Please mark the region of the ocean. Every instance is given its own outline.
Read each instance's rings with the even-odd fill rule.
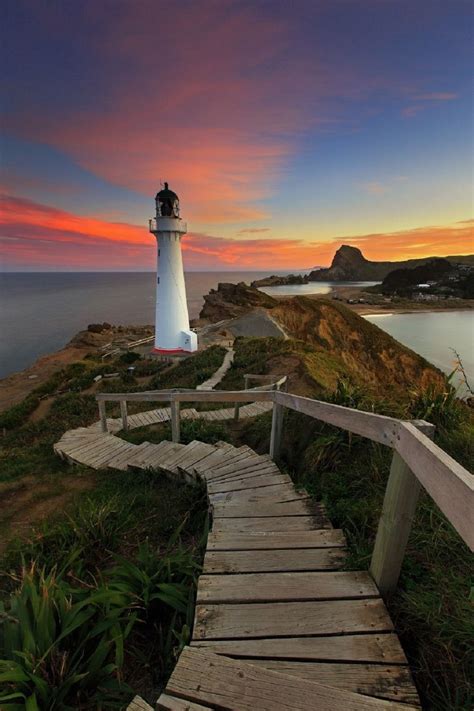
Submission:
[[[154,272],[136,273],[57,273],[0,273],[0,378],[29,366],[39,357],[62,348],[76,332],[87,327],[89,323],[106,321],[115,324],[154,324],[155,276]],[[452,312],[433,313],[381,314],[365,317],[426,358],[445,372],[452,372],[454,359],[453,348],[460,354],[470,380],[474,383],[474,312]],[[220,282],[249,282],[268,276],[267,272],[189,272],[185,275],[190,318],[197,317],[203,303],[203,295]],[[304,285],[265,288],[265,293],[286,294],[330,293],[332,283],[315,282]]]

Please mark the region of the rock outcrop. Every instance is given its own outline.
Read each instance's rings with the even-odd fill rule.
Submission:
[[[309,281],[383,281],[388,274],[396,269],[414,268],[426,264],[437,257],[428,257],[395,262],[379,262],[367,260],[363,255],[360,249],[347,245],[342,245],[337,251],[329,268],[312,271],[309,275]],[[446,258],[451,264],[462,263],[469,263],[470,256],[451,256]]]
[[[206,295],[204,295],[204,305],[200,313],[199,318],[214,322],[226,319],[240,317],[256,307],[271,308],[277,304],[276,300],[253,287],[249,286],[243,282],[237,284],[227,283],[219,283],[217,289],[213,289]]]
[[[260,287],[294,285],[300,285],[308,283],[308,276],[299,274],[297,275],[291,274],[286,276],[274,275],[251,282],[251,286],[256,288]]]

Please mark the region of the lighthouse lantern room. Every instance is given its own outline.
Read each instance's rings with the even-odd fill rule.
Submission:
[[[187,225],[179,216],[179,198],[168,186],[165,181],[164,188],[156,194],[156,217],[150,220],[149,231],[156,236],[158,249],[156,296],[155,337],[155,346],[152,353],[162,355],[178,355],[196,351],[198,346],[196,333],[190,330],[181,249],[181,238],[187,231]]]

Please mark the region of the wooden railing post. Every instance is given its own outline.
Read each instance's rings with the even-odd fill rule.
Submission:
[[[170,404],[171,414],[172,441],[178,443],[180,442],[180,402],[178,401],[172,400]]]
[[[99,412],[102,432],[106,433],[107,431],[106,405],[105,401],[100,400],[99,403]]]
[[[399,453],[394,451],[375,542],[370,567],[370,572],[382,595],[386,596],[395,590],[399,577],[416,507],[421,487],[419,482]],[[423,430],[425,435],[432,439],[434,434],[434,426],[430,426],[426,423],[419,423],[419,427]]]
[[[283,423],[284,407],[274,402],[272,412],[272,418],[271,433],[269,454],[271,459],[274,460],[278,459],[280,454],[282,430]]]
[[[122,400],[120,403],[120,407],[122,420],[122,430],[126,432],[128,431],[127,407],[127,403],[126,400]]]

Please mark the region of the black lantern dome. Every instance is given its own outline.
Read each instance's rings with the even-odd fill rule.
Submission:
[[[156,201],[157,216],[166,217],[179,217],[179,199],[176,193],[169,189],[167,181],[164,184],[164,188],[158,192],[155,199]]]

